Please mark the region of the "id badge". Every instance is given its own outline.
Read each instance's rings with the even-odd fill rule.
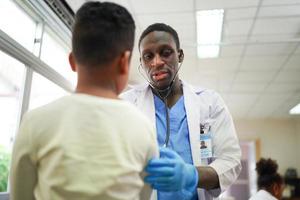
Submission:
[[[211,129],[210,131],[211,127],[210,124],[206,123],[202,124],[200,124],[200,145],[201,159],[205,159],[212,158],[212,146]]]

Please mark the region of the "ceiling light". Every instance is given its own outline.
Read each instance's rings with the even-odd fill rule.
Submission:
[[[300,102],[299,104],[292,108],[289,112],[289,114],[294,115],[300,114]]]
[[[197,53],[199,58],[214,58],[219,56],[220,47],[219,45],[221,38],[223,22],[224,11],[223,9],[219,9],[217,10],[207,10],[197,11],[196,15],[197,21]]]

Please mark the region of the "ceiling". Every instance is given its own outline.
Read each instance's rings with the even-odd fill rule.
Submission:
[[[124,6],[132,13],[137,25],[136,41],[143,30],[149,25],[156,22],[163,22],[172,26],[178,32],[185,55],[185,59],[182,66],[180,74],[181,78],[197,86],[210,88],[219,92],[224,99],[235,119],[236,118],[292,118],[287,112],[300,101],[300,0],[202,0],[112,0]],[[195,11],[200,10],[207,10],[210,9],[225,9],[220,56],[212,59],[197,59],[197,49]],[[130,84],[133,85],[144,81],[138,72],[139,58],[136,44],[131,67]],[[66,0],[75,12],[85,0]]]

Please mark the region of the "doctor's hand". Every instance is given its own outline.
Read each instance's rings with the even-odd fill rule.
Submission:
[[[197,186],[198,182],[198,173],[196,169],[193,165],[185,163],[183,159],[174,151],[170,149],[162,147],[160,150],[160,159],[154,159],[150,160],[145,170],[148,174],[144,180],[148,183],[155,189],[166,192],[182,190],[188,192],[194,192]]]

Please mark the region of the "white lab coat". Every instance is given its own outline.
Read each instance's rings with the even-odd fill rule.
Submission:
[[[264,190],[259,190],[256,194],[249,199],[250,200],[279,200],[276,198],[268,192]]]
[[[182,81],[183,86],[184,102],[186,111],[189,133],[193,162],[195,166],[208,165],[215,169],[219,177],[220,185],[219,189],[210,190],[198,189],[198,195],[200,200],[210,200],[215,199],[236,180],[241,170],[241,165],[240,161],[241,157],[241,152],[238,140],[233,123],[232,118],[226,106],[220,96],[215,91],[204,89],[196,89]],[[155,126],[155,111],[153,94],[150,87],[145,84],[143,84],[123,93],[120,97],[131,102],[137,106],[142,112],[146,114]],[[212,145],[213,157],[209,163],[208,159],[201,159],[200,144],[200,123],[208,123],[211,125],[212,139]]]

